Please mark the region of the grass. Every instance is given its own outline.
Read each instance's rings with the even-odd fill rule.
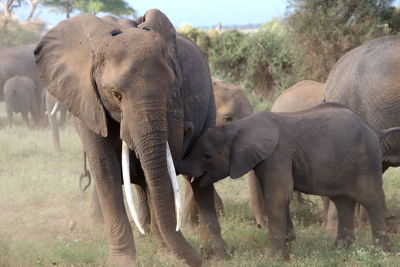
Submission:
[[[62,154],[57,154],[52,146],[50,129],[27,129],[18,117],[16,126],[10,129],[5,127],[4,104],[0,103],[0,266],[104,266],[107,256],[107,247],[103,227],[91,223],[88,214],[90,199],[90,192],[83,193],[79,190],[78,181],[81,165],[81,143],[72,125],[68,124],[61,132]],[[318,197],[307,196],[307,206],[293,210],[297,241],[293,242],[291,249],[291,261],[285,263],[279,260],[268,257],[267,240],[267,230],[256,228],[254,218],[249,208],[247,181],[243,178],[235,180],[226,179],[216,184],[217,189],[225,203],[225,216],[220,218],[224,238],[228,244],[229,254],[226,259],[210,259],[206,262],[211,266],[374,266],[400,266],[400,236],[395,233],[390,234],[394,250],[390,253],[385,253],[371,246],[371,237],[369,225],[360,229],[356,233],[357,238],[355,244],[349,248],[333,249],[334,236],[328,233],[319,222],[320,201]],[[151,234],[141,238],[134,228],[135,241],[141,266],[183,266],[176,258],[166,253],[157,252],[156,244]],[[400,220],[400,208],[397,202],[400,186],[399,169],[391,169],[385,174],[384,184],[388,205],[396,216],[396,225]],[[199,249],[199,236],[195,233],[184,233],[195,248]],[[74,229],[70,231],[70,224],[77,224]]]

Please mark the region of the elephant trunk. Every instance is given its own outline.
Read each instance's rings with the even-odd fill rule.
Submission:
[[[121,121],[121,138],[127,143],[130,148],[135,150],[138,156],[146,178],[146,182],[148,186],[150,200],[155,211],[155,220],[159,228],[161,234],[165,242],[178,257],[182,259],[188,264],[192,266],[197,266],[201,265],[202,261],[200,256],[186,240],[180,231],[176,231],[177,222],[175,213],[174,194],[173,186],[170,179],[167,162],[167,138],[168,132],[167,113],[165,107],[165,103],[148,103],[145,107],[135,106],[135,110],[124,110],[124,115]],[[124,118],[133,118],[133,121],[127,122]]]

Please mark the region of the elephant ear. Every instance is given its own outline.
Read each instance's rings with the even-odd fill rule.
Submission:
[[[37,67],[45,88],[55,97],[65,103],[71,113],[75,116],[82,120],[85,125],[92,131],[105,137],[108,133],[107,128],[106,113],[99,96],[93,74],[96,70],[96,61],[103,57],[97,46],[103,45],[109,41],[115,35],[121,33],[114,23],[108,23],[90,14],[83,14],[60,22],[57,26],[52,29],[41,39],[34,52]]]
[[[144,16],[138,19],[138,23],[139,23],[138,27],[143,29],[150,30],[160,33],[167,42],[173,48],[175,48],[176,42],[176,33],[175,29],[170,21],[166,15],[157,9],[151,9],[146,12]]]
[[[231,157],[230,177],[234,179],[242,176],[246,174],[258,164],[272,155],[278,145],[279,137],[279,127],[272,119],[265,116],[264,112],[262,117],[258,114],[235,122],[237,130],[237,134],[233,140],[230,153]]]

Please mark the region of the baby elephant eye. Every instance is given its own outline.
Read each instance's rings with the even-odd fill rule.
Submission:
[[[112,93],[114,97],[118,102],[119,103],[121,103],[122,97],[122,95],[118,92],[114,90],[113,89]]]
[[[205,153],[204,158],[208,160],[209,158],[210,160],[211,156],[210,154],[206,154]]]

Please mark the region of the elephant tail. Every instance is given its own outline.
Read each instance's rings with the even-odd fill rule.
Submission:
[[[393,128],[389,128],[385,130],[379,130],[378,135],[380,140],[384,139],[386,136],[394,132],[400,132],[400,127],[391,127]]]

